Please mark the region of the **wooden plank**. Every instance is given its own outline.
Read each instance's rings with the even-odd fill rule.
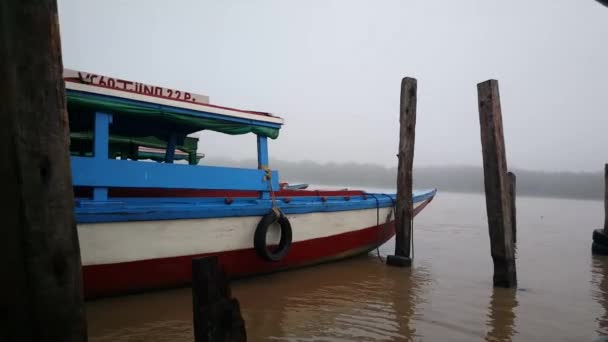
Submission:
[[[212,189],[231,189],[264,191],[268,189],[268,183],[264,180],[265,170],[209,166],[173,164],[156,163],[115,159],[97,160],[93,158],[75,156],[71,158],[73,183],[77,186],[144,188]],[[272,189],[278,189],[278,173],[273,170]]]
[[[417,79],[407,77],[402,79],[401,87],[400,108],[400,135],[398,155],[397,195],[395,219],[396,240],[395,247],[395,255],[387,257],[387,263],[391,265],[404,266],[411,264],[410,253],[413,212],[412,193],[412,171],[414,155],[416,115],[417,95]]]
[[[507,287],[515,287],[517,282],[516,275],[510,204],[508,190],[507,167],[498,84],[497,80],[489,80],[477,85],[482,150],[487,213],[491,246],[491,253],[494,265],[494,286]]]
[[[516,207],[516,175],[512,172],[508,172],[507,174],[509,199],[510,201],[511,218],[512,230],[512,238],[514,244],[517,240]]]
[[[197,258],[192,260],[192,285],[193,315],[195,342],[239,342],[247,340],[246,335],[245,323],[241,315],[239,303],[237,299],[231,297],[230,289],[225,274],[220,268],[218,258],[214,257]]]
[[[62,76],[62,59],[56,0],[2,0],[0,6],[0,95],[2,118],[0,129],[0,153],[4,161],[0,164],[0,180],[4,201],[0,209],[2,224],[0,231],[0,255],[4,275],[0,287],[0,341],[60,341],[65,342],[86,341],[86,325],[82,294],[80,254],[73,212],[73,201],[68,144],[68,120],[65,105],[65,94]]]

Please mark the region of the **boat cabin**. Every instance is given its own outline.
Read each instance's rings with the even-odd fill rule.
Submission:
[[[78,198],[84,196],[97,203],[107,203],[109,199],[109,188],[224,190],[261,191],[261,198],[269,198],[269,192],[279,190],[278,173],[268,169],[268,139],[276,139],[283,123],[282,119],[267,113],[241,110],[209,104],[209,97],[172,89],[66,69],[64,74],[70,130],[70,147],[72,170],[72,179]],[[198,138],[192,134],[206,129],[233,135],[253,133],[257,136],[258,169],[251,169],[198,165],[204,155],[198,152]]]

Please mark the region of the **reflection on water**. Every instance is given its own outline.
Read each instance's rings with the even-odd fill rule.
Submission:
[[[608,256],[593,256],[592,263],[592,268],[593,274],[592,281],[596,286],[593,292],[593,296],[596,301],[601,304],[603,310],[603,314],[597,317],[597,335],[608,335]]]
[[[263,335],[275,340],[294,341],[310,341],[320,339],[336,341],[369,340],[383,341],[404,340],[415,334],[410,322],[411,317],[415,315],[417,303],[421,301],[424,286],[429,282],[428,275],[423,269],[400,272],[395,269],[386,267],[375,258],[359,258],[346,261],[342,265],[333,264],[317,269],[304,269],[293,274],[285,273],[270,276],[267,282],[260,282],[257,278],[246,283],[238,283],[234,288],[235,295],[239,296],[243,307],[253,309],[254,315],[246,313],[247,326],[257,330],[263,327]],[[250,291],[256,292],[254,297],[246,295]]]
[[[489,330],[486,336],[486,341],[510,341],[514,335],[515,331],[515,317],[514,308],[517,307],[516,293],[517,289],[493,288],[490,304],[488,308],[488,323]]]
[[[520,290],[492,288],[492,269],[483,195],[441,194],[415,222],[415,258],[412,268],[403,269],[387,267],[372,254],[336,263],[237,281],[232,284],[233,295],[239,299],[246,323],[249,340],[308,341],[503,341],[558,340],[591,341],[599,335],[608,334],[608,257],[592,257],[590,252],[591,232],[602,220],[603,206],[602,202],[531,198],[518,198],[518,275]],[[191,293],[189,288],[185,288],[87,302],[90,341],[193,341],[192,328]],[[382,255],[392,252],[395,243],[391,241],[380,249]]]

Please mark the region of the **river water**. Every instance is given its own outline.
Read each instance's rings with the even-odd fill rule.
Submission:
[[[591,233],[603,223],[603,202],[592,201],[521,197],[517,199],[518,227],[517,265],[519,286],[517,290],[492,288],[492,270],[484,196],[476,194],[439,193],[435,199],[416,219],[414,225],[414,260],[412,268],[391,268],[382,263],[376,253],[334,263],[237,281],[231,284],[234,296],[239,299],[249,341],[530,341],[535,340],[590,341],[600,335],[608,335],[608,258],[590,255]],[[90,341],[193,341],[192,324],[191,288],[185,288],[91,301],[86,304]],[[381,258],[392,251],[395,241],[390,241],[379,249]]]

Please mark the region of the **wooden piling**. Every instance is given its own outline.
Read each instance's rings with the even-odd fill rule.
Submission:
[[[602,229],[594,229],[593,234],[592,253],[599,255],[608,255],[608,164],[605,164],[604,183],[605,187],[604,204],[604,225]]]
[[[0,236],[0,258],[3,270],[3,279],[0,283],[0,341],[86,341],[86,324],[82,293],[81,264],[77,233],[73,212],[73,197],[69,153],[69,132],[64,89],[59,25],[56,0],[2,0],[0,4],[0,95],[2,123],[0,127],[0,154],[4,160],[0,163],[0,186],[4,200],[0,210],[1,223]]]
[[[604,228],[603,226],[604,233],[608,235],[608,164],[605,164],[605,168],[604,181],[605,186],[604,207]]]
[[[507,175],[508,185],[508,189],[510,205],[511,213],[512,235],[512,240],[515,244],[517,240],[517,235],[516,202],[516,175],[512,172],[508,172]]]
[[[207,257],[192,259],[192,292],[195,342],[241,342],[247,340],[246,336],[245,323],[241,315],[238,299],[231,298],[230,289],[225,274],[220,268],[217,257]]]
[[[395,219],[396,240],[395,247],[395,255],[389,255],[386,261],[388,265],[397,266],[407,266],[411,265],[410,251],[413,213],[412,192],[412,171],[414,155],[416,115],[417,95],[417,79],[407,77],[402,79],[401,87],[400,106],[400,135],[398,155],[397,196]]]
[[[494,286],[505,287],[515,287],[517,283],[516,270],[512,232],[511,212],[508,188],[507,166],[504,141],[501,110],[498,86],[498,80],[489,80],[477,85],[481,137],[484,173],[484,180],[489,231],[491,246],[491,253],[494,265],[494,275],[493,280]]]

